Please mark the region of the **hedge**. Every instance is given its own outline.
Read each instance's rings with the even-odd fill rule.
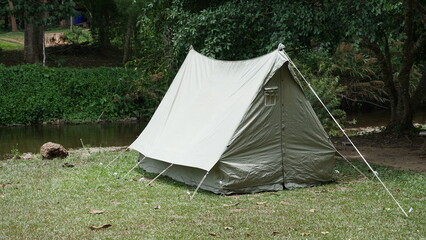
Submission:
[[[111,120],[150,115],[158,104],[165,91],[167,83],[161,79],[153,79],[142,72],[133,69],[104,67],[92,69],[51,68],[38,65],[26,65],[7,67],[0,65],[0,125],[11,124],[28,124],[44,122],[58,119],[68,122],[83,122],[97,120]]]

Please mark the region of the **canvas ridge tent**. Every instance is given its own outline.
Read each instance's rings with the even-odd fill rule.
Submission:
[[[197,185],[191,199],[200,187],[218,194],[251,193],[317,185],[332,180],[333,156],[337,152],[321,125],[311,106],[305,97],[294,70],[303,80],[371,171],[407,218],[408,215],[331,113],[315,91],[286,53],[281,43],[277,50],[257,58],[240,61],[224,61],[212,59],[202,55],[191,48],[184,62],[148,125],[141,134],[128,148],[136,150],[141,154],[138,163],[126,175],[139,165],[148,172],[159,173],[149,184],[163,174],[190,185]],[[346,158],[338,153],[354,167]],[[119,156],[107,165],[115,161]]]
[[[138,138],[128,147],[140,152],[140,166],[147,171],[166,175],[178,181],[197,186],[201,180],[200,188],[220,194],[250,193],[318,185],[332,180],[333,160],[335,149],[305,96],[299,82],[289,67],[289,59],[280,46],[278,49],[268,54],[252,59],[240,61],[222,61],[209,58],[191,49],[166,94],[149,123]]]

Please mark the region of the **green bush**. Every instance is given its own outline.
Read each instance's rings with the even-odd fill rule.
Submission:
[[[86,29],[76,26],[74,26],[72,30],[69,30],[64,33],[64,37],[65,41],[70,43],[77,44],[86,42],[90,42],[92,41],[92,37],[89,31],[90,30],[84,30]]]
[[[332,59],[325,54],[320,52],[312,53],[314,52],[307,52],[300,55],[295,64],[327,107],[331,113],[341,125],[346,118],[346,113],[341,108],[340,110],[341,100],[340,94],[345,90],[345,87],[339,84],[340,77],[332,72],[331,64],[333,65]],[[326,131],[331,135],[335,135],[340,134],[340,131],[328,113],[300,76],[299,74],[294,74],[296,75],[305,91],[305,94],[310,102],[318,117]]]
[[[158,104],[166,89],[167,83],[161,78],[153,78],[148,75],[132,69],[118,68],[77,69],[63,68],[50,68],[37,65],[27,65],[10,67],[0,66],[0,124],[23,124],[36,123],[58,119],[70,122],[92,121],[97,119],[110,120],[140,116],[150,115]]]

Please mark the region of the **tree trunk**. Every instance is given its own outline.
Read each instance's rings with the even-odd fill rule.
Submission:
[[[99,30],[99,36],[100,46],[105,49],[109,48],[111,44],[109,35],[109,31],[107,25],[108,27],[108,17],[104,15],[103,15],[101,19],[102,23],[103,26],[106,26],[104,27],[100,27]]]
[[[17,32],[18,30],[17,26],[16,17],[12,14],[10,14],[11,31],[13,32]],[[12,1],[10,0],[8,0],[9,8],[10,11],[13,11],[14,10],[14,6]]]
[[[35,25],[36,24],[30,23],[26,23],[25,25],[24,40],[24,61],[27,63],[39,63],[42,61],[43,55],[43,39],[44,31],[43,27]]]
[[[129,59],[131,48],[131,40],[133,29],[133,17],[129,15],[127,25],[127,29],[124,44],[124,50],[122,63],[125,64]]]

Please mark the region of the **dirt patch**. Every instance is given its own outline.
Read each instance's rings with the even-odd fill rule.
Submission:
[[[368,162],[392,167],[396,169],[415,171],[426,174],[426,138],[418,137],[407,137],[409,136],[398,137],[391,135],[380,133],[375,134],[371,134],[363,136],[357,136],[351,137],[352,140],[357,147],[364,156]],[[342,153],[346,157],[350,159],[356,159],[361,161],[361,159],[354,149],[348,142],[347,138],[331,138],[338,151]]]

